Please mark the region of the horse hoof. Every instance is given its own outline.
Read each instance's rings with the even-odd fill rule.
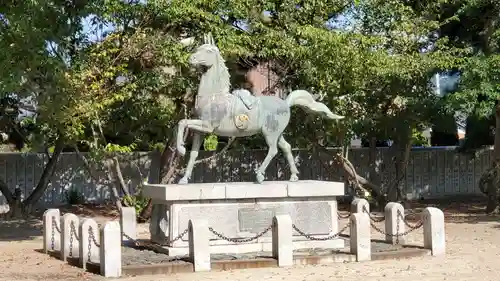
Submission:
[[[263,174],[259,173],[257,173],[256,177],[257,183],[261,184],[264,180],[264,178],[265,178]]]
[[[297,182],[299,179],[297,175],[296,174],[292,174],[289,181],[292,182]]]
[[[184,146],[180,146],[179,148],[178,146],[178,151],[179,155],[184,156],[186,154],[186,150]]]
[[[183,177],[183,178],[180,179],[178,183],[179,184],[187,184],[188,183],[188,179]]]

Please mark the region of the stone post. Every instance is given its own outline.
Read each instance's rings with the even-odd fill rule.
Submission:
[[[384,210],[385,220],[385,240],[393,244],[404,244],[404,237],[400,235],[405,232],[404,215],[404,207],[399,203],[391,202],[386,205]]]
[[[277,215],[273,218],[272,233],[272,250],[273,258],[277,259],[278,266],[281,267],[293,266],[294,263],[293,258],[292,228],[292,223],[290,215]]]
[[[43,217],[43,247],[44,253],[48,253],[50,251],[56,251],[61,249],[60,244],[61,246],[60,221],[61,221],[59,209],[49,209],[44,212]]]
[[[136,228],[137,223],[136,212],[135,207],[122,207],[120,217],[120,222],[121,228],[122,238],[124,242],[133,242],[137,237],[137,226]]]
[[[188,226],[189,232],[189,256],[194,268],[194,272],[205,271],[211,271],[211,260],[209,242],[209,238],[210,234],[208,228],[208,224],[206,220],[200,220],[189,220]]]
[[[445,243],[445,232],[444,213],[440,209],[432,207],[426,207],[423,212],[423,216],[424,248],[431,250],[431,254],[434,256],[444,255],[446,250]]]
[[[367,213],[353,213],[350,218],[350,249],[351,253],[356,255],[356,261],[364,261],[371,260],[371,237],[370,218]]]
[[[121,244],[122,240],[121,229],[120,225],[118,221],[110,221],[103,226],[100,231],[100,274],[106,277],[120,277],[122,273],[122,267]]]
[[[92,262],[97,263],[99,260],[99,242],[100,238],[99,231],[99,227],[95,220],[88,218],[82,220],[79,227],[80,246],[79,250],[80,264],[84,270],[85,268],[86,270],[87,262]]]
[[[352,201],[351,206],[351,213],[363,213],[364,209],[366,209],[366,212],[370,213],[370,208],[369,203],[366,199],[360,198],[356,198]]]
[[[61,260],[66,262],[68,257],[78,257],[79,253],[79,239],[78,235],[79,219],[76,215],[69,213],[63,214],[61,225],[61,249],[60,256]]]

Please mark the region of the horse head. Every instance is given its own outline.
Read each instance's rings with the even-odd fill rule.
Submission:
[[[215,44],[212,36],[209,34],[204,36],[204,44],[198,47],[194,53],[190,56],[189,63],[194,66],[201,66],[209,68],[218,63],[221,59],[219,50]]]

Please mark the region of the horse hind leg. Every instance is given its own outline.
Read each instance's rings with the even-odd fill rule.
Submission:
[[[262,183],[264,180],[265,176],[265,172],[272,159],[275,157],[278,151],[277,145],[278,141],[278,136],[272,135],[264,135],[266,142],[268,146],[269,147],[268,152],[264,160],[258,170],[257,169],[256,178],[258,183]]]
[[[298,181],[298,170],[296,166],[292,152],[292,148],[290,144],[285,140],[283,136],[279,136],[281,137],[278,140],[278,145],[279,147],[283,152],[290,167],[291,176],[289,181],[293,182]]]

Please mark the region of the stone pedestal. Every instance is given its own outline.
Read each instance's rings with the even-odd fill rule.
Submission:
[[[229,238],[251,238],[271,226],[273,217],[277,215],[286,214],[290,216],[293,224],[305,233],[319,237],[331,235],[338,232],[337,207],[336,196],[344,196],[344,183],[338,182],[312,181],[301,181],[297,182],[266,182],[262,184],[248,183],[204,183],[181,185],[170,185],[146,184],[143,191],[145,196],[152,198],[154,203],[150,228],[152,241],[162,245],[166,248],[170,256],[189,254],[188,234],[177,240],[174,239],[186,230],[190,219],[203,219],[207,221],[209,227]],[[261,237],[251,242],[239,243],[232,242],[219,238],[210,231],[210,253],[241,253],[263,251],[272,251],[272,230]],[[311,241],[293,231],[293,239],[294,249],[308,248],[344,248],[344,240],[336,239],[324,241]]]

